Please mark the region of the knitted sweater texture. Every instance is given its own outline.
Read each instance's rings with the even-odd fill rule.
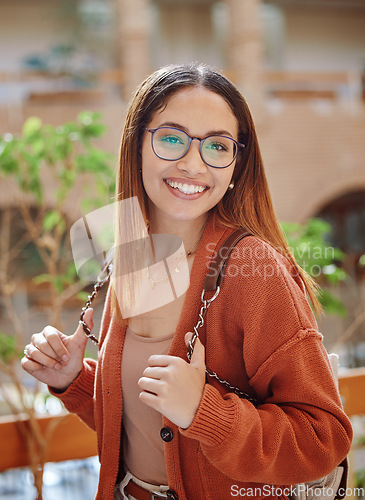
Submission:
[[[205,348],[207,366],[232,384],[253,395],[264,403],[258,407],[230,392],[212,379],[207,380],[199,407],[192,424],[183,431],[164,417],[164,425],[173,431],[173,439],[165,444],[165,458],[170,487],[181,500],[222,500],[246,496],[250,498],[285,498],[280,489],[293,484],[316,479],[330,472],[348,453],[352,436],[351,425],[342,408],[325,349],[313,315],[306,299],[301,278],[291,276],[289,262],[269,245],[250,235],[240,242],[231,255],[219,296],[210,306],[200,338]],[[67,390],[59,396],[69,411],[73,412],[97,432],[99,454],[101,465],[97,500],[112,500],[120,462],[121,423],[122,419],[121,361],[125,331],[112,310],[108,293],[102,321],[98,362],[85,358],[83,370]],[[215,224],[210,217],[196,254],[182,311],[169,354],[186,359],[185,334],[195,326],[201,305],[200,296],[210,260],[232,230]]]

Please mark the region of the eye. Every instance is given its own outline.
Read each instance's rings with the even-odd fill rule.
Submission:
[[[205,149],[210,150],[213,152],[222,153],[229,151],[229,146],[226,142],[228,141],[223,141],[215,139],[208,139],[205,143],[204,145]]]
[[[159,141],[169,144],[173,144],[171,145],[178,144],[183,144],[183,140],[179,137],[175,135],[167,134],[163,135],[162,135],[159,137]]]
[[[155,139],[155,143],[158,142],[158,147],[162,148],[166,150],[176,150],[181,151],[186,147],[187,141],[182,132],[180,133],[174,130],[168,130],[160,129],[156,135]]]
[[[223,144],[218,142],[212,142],[207,146],[211,149],[213,149],[217,151],[227,151],[227,147]]]

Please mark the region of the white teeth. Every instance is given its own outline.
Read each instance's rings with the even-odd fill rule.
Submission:
[[[174,181],[166,180],[166,183],[172,187],[172,188],[177,189],[185,194],[191,194],[203,192],[206,188],[202,186],[195,186],[191,184],[184,183],[184,184]]]

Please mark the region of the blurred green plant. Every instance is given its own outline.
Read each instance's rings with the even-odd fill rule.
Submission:
[[[100,113],[84,111],[78,115],[77,121],[58,126],[43,124],[40,118],[36,117],[29,118],[25,123],[21,135],[17,136],[6,134],[0,137],[0,173],[5,176],[13,176],[21,190],[25,193],[33,195],[39,204],[43,204],[45,200],[46,190],[42,180],[46,165],[59,185],[52,192],[57,206],[62,205],[72,189],[79,174],[84,173],[93,173],[96,186],[104,194],[106,185],[111,187],[112,177],[112,170],[109,165],[112,158],[110,154],[95,147],[92,143],[93,139],[99,138],[105,133],[106,127],[101,122],[101,117]],[[55,212],[47,215],[45,222],[46,229],[51,229],[62,222],[60,215]]]
[[[342,301],[335,296],[330,290],[330,288],[339,284],[346,279],[347,275],[345,271],[341,268],[341,262],[343,262],[345,255],[341,250],[330,245],[327,238],[331,231],[331,226],[326,222],[317,218],[311,218],[305,224],[283,222],[281,225],[289,245],[299,265],[312,277],[321,285],[319,299],[326,313],[342,317],[346,316],[347,311]],[[327,289],[326,285],[331,285]]]
[[[19,359],[22,355],[25,341],[26,325],[21,313],[15,307],[15,298],[24,292],[25,283],[28,278],[32,280],[32,288],[41,287],[47,303],[43,308],[47,314],[49,323],[62,330],[61,313],[68,301],[75,298],[85,300],[85,283],[79,280],[72,258],[69,237],[71,224],[84,213],[109,203],[114,190],[114,156],[96,147],[94,141],[100,139],[106,130],[99,113],[85,111],[79,114],[76,121],[57,126],[45,124],[37,117],[29,118],[24,124],[21,135],[4,134],[0,139],[0,178],[7,179],[10,187],[15,184],[20,193],[13,207],[5,207],[0,212],[0,303],[6,312],[11,332],[0,333],[0,369],[10,382],[11,388],[1,381],[0,388],[3,398],[14,415],[27,414],[29,425],[17,419],[29,451],[30,461],[38,492],[38,499],[42,499],[42,479],[45,451],[47,443],[37,424],[35,404],[39,387],[31,391],[21,383],[18,372]]]
[[[5,363],[7,363],[11,361],[17,354],[16,344],[16,340],[13,336],[7,335],[1,332],[0,333],[0,359]],[[20,352],[18,352],[19,358],[20,356]]]
[[[52,306],[51,319],[56,326],[60,326],[60,314],[65,301],[76,291],[73,285],[77,288],[77,277],[74,265],[67,247],[70,227],[73,221],[70,216],[91,210],[109,202],[114,189],[114,173],[111,165],[114,160],[112,155],[95,147],[92,141],[101,137],[105,132],[105,127],[101,122],[101,114],[86,111],[79,114],[77,121],[58,126],[43,124],[39,117],[31,117],[25,122],[21,136],[6,134],[0,138],[0,176],[13,179],[23,194],[17,204],[17,210],[9,209],[10,213],[3,213],[2,221],[3,233],[6,232],[6,225],[12,226],[11,219],[21,216],[22,233],[18,241],[12,241],[11,227],[8,228],[9,249],[2,249],[3,258],[7,258],[7,268],[24,251],[33,252],[33,259],[44,272],[32,278],[35,284],[49,283]]]
[[[364,492],[365,490],[365,468],[363,468],[361,469],[356,471],[355,474],[355,486],[358,490],[360,492]],[[362,496],[358,496],[358,498],[363,498],[365,497],[363,494]]]

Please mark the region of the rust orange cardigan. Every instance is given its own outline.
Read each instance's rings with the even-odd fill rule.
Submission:
[[[190,427],[183,431],[164,417],[164,425],[173,431],[173,439],[165,444],[165,458],[170,487],[181,500],[217,500],[230,499],[244,492],[252,498],[282,498],[279,487],[319,478],[337,466],[348,452],[352,436],[351,424],[342,409],[320,333],[306,299],[301,279],[291,277],[288,261],[267,244],[251,235],[240,242],[231,257],[220,294],[210,307],[200,338],[206,349],[206,365],[227,380],[259,398],[264,404],[256,408],[251,403],[228,392],[215,381],[207,380],[198,411]],[[96,500],[111,500],[119,468],[122,412],[121,361],[125,331],[111,311],[108,293],[101,327],[99,361],[86,359],[81,374],[60,397],[69,411],[74,412],[97,432],[99,457],[101,462],[99,485]],[[169,354],[186,359],[185,333],[193,329],[201,306],[200,298],[208,262],[231,230],[214,224],[210,217],[194,260],[189,287]],[[255,496],[248,488],[257,488]]]

